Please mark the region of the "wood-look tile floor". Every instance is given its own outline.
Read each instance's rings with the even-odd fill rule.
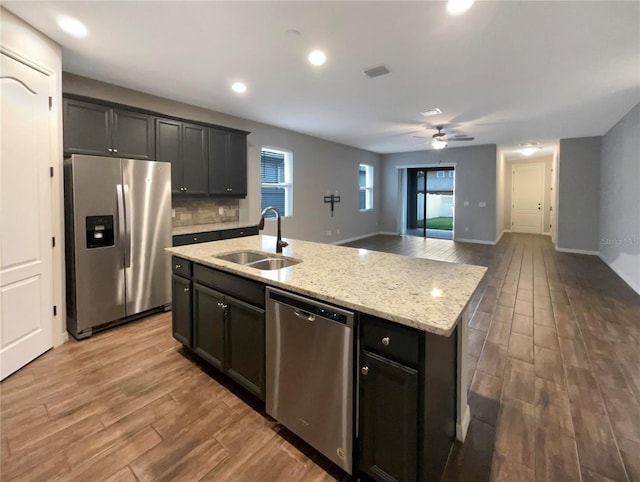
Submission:
[[[640,481],[640,298],[596,257],[556,253],[547,236],[506,235],[496,247],[440,240],[393,236],[378,236],[355,242],[352,246],[455,262],[485,265],[490,269],[478,297],[471,302],[476,311],[470,322],[469,354],[472,372],[470,396],[472,419],[467,442],[455,445],[444,479],[448,481],[491,480]],[[344,480],[347,475],[267,417],[259,403],[227,380],[190,357],[170,335],[170,314],[160,314],[102,333],[81,342],[71,341],[51,350],[0,384],[0,481],[64,480],[291,481]]]

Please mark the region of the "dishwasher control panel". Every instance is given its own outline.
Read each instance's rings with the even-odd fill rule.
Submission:
[[[325,307],[327,305],[321,306],[323,307],[308,302],[297,297],[284,296],[277,292],[269,292],[270,299],[284,303],[297,309],[309,314],[318,316],[343,324],[347,324],[347,315],[336,308],[335,310]]]

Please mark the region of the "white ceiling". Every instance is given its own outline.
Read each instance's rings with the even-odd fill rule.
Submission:
[[[509,159],[516,159],[518,144],[536,141],[546,148],[535,155],[551,153],[559,138],[603,135],[640,100],[640,2],[556,1],[477,2],[464,16],[448,17],[444,2],[389,2],[367,1],[343,2],[167,2],[145,1],[79,2],[3,1],[2,5],[63,45],[63,67],[65,71],[380,153],[431,149],[413,134],[433,135],[432,125],[441,124],[474,137],[476,141],[452,143],[448,146],[498,143]],[[85,22],[89,32],[85,39],[72,38],[57,28],[56,17],[64,13]],[[323,68],[312,67],[305,58],[312,48],[322,48],[329,58]],[[384,64],[392,73],[370,80],[361,71]],[[242,79],[250,89],[243,95],[234,94],[229,85]],[[444,114],[424,119],[418,112],[438,106]],[[302,32],[296,39],[284,34],[290,28]]]

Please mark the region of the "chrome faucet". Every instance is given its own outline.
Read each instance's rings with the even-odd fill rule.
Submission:
[[[272,211],[275,213],[277,221],[277,234],[276,253],[282,253],[282,248],[288,246],[287,242],[282,240],[281,233],[281,216],[279,212],[274,206],[269,206],[264,208],[261,214],[260,220],[258,224],[258,229],[260,230],[264,229],[265,220],[265,216],[268,211]]]

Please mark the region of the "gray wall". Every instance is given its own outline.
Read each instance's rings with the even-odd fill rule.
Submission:
[[[602,157],[600,173],[600,242],[599,249],[601,258],[618,274],[640,294],[640,104],[638,104],[602,138]]]
[[[402,204],[407,202],[402,197],[399,167],[416,167],[437,166],[440,162],[444,165],[455,165],[455,195],[454,238],[493,243],[497,236],[496,217],[497,213],[496,192],[496,181],[497,149],[496,145],[484,145],[482,146],[449,148],[439,151],[421,151],[383,155],[383,193],[381,219],[381,230],[387,232],[398,232],[400,226],[399,211]],[[479,207],[478,202],[486,202],[486,207]],[[469,206],[464,206],[465,201],[469,202]]]
[[[283,219],[283,233],[285,237],[324,242],[334,242],[377,232],[381,187],[381,162],[378,154],[362,150],[244,119],[239,118],[140,92],[66,73],[63,76],[63,92],[107,100],[189,119],[250,131],[248,139],[248,197],[240,202],[240,221],[257,220],[260,213],[260,150],[263,145],[293,151],[293,217]],[[358,206],[358,167],[360,163],[374,165],[374,210],[360,212]],[[323,204],[323,195],[337,191],[342,201],[335,207],[334,218],[330,214],[329,204]],[[269,221],[265,230],[266,234],[275,234],[275,222]]]
[[[561,250],[597,252],[599,241],[600,199],[600,177],[601,137],[585,137],[585,138],[560,139],[559,156],[559,190],[557,248]]]

